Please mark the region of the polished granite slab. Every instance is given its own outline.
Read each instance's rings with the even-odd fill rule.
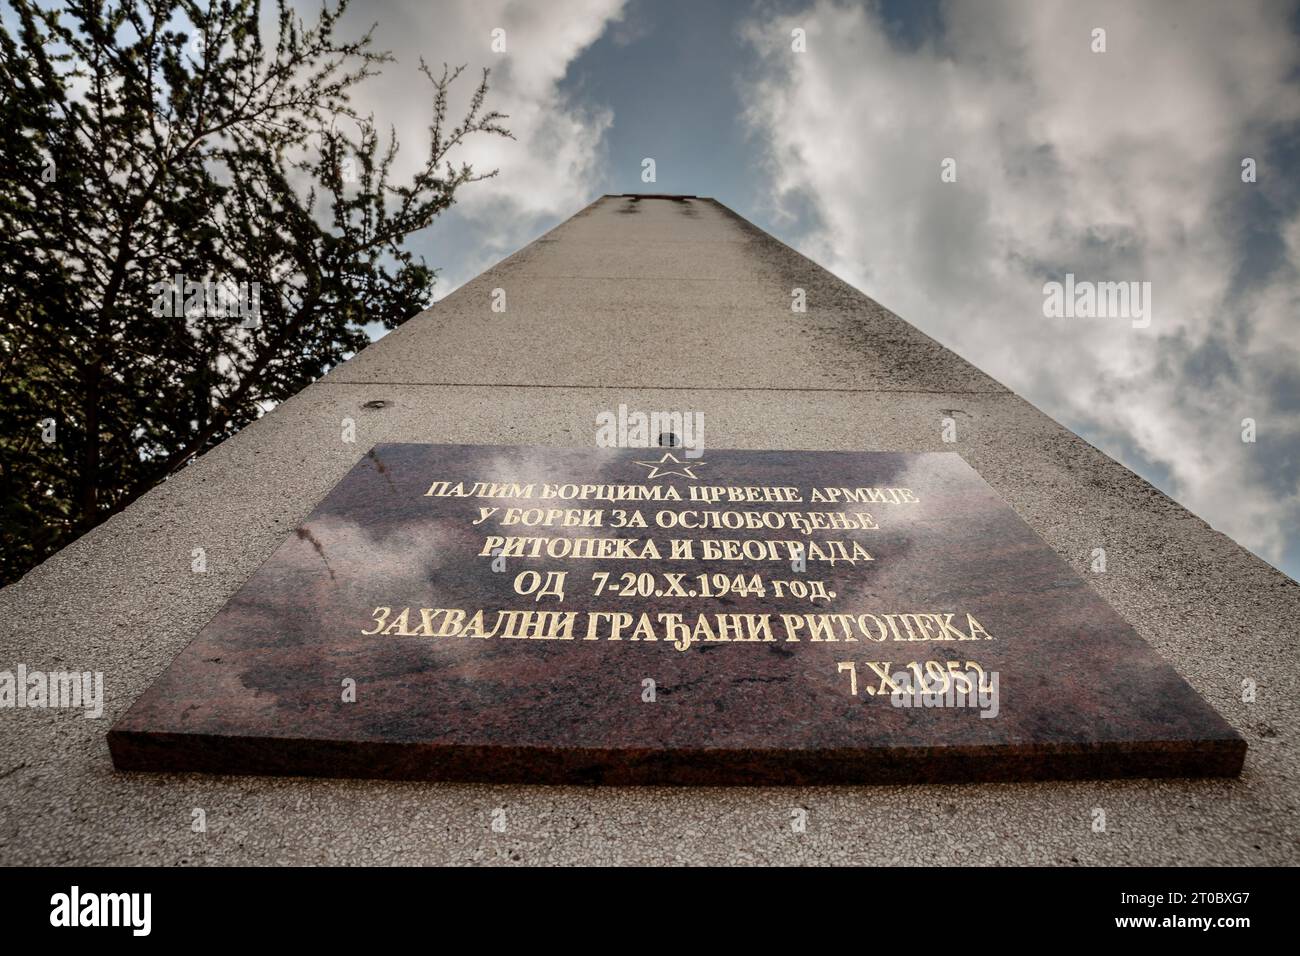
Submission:
[[[118,769],[549,783],[718,784],[921,782],[1237,774],[1246,742],[955,454],[590,448],[390,444],[373,448],[270,557],[108,734]]]

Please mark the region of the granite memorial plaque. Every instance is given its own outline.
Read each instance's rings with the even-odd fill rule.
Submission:
[[[119,769],[554,783],[791,784],[1237,774],[1246,742],[956,455],[716,450],[694,457],[680,449],[593,449],[391,444],[377,446],[332,490],[109,732],[111,754]]]

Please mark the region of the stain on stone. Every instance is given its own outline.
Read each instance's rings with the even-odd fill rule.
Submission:
[[[305,540],[309,542],[320,557],[332,581],[337,577],[326,556],[324,549],[321,543],[308,528],[301,526],[296,529],[297,537],[301,540]]]

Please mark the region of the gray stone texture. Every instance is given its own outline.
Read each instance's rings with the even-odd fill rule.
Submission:
[[[435,863],[1294,864],[1300,861],[1295,735],[1300,698],[1294,629],[1300,617],[1300,586],[890,312],[712,200],[606,196],[347,362],[0,593],[0,669],[103,670],[108,704],[100,721],[57,710],[0,710],[0,864],[321,864]],[[634,410],[702,410],[707,445],[720,448],[957,451],[1249,741],[1245,770],[1238,779],[939,786],[691,789],[496,786],[117,773],[103,736],[111,725],[368,447],[383,441],[590,446],[597,413],[624,403]],[[1107,549],[1107,573],[1088,574],[1095,547]],[[791,313],[794,287],[807,290],[808,313]],[[208,572],[191,572],[191,549],[206,549]],[[957,421],[959,442],[942,443],[943,417]],[[356,420],[356,444],[340,440],[344,418]],[[206,811],[207,833],[191,831],[193,808]],[[489,308],[495,288],[506,290],[506,313]],[[1254,704],[1240,699],[1247,677],[1259,686]],[[1106,831],[1093,832],[1094,807],[1106,811]],[[805,833],[791,827],[797,808],[808,811]],[[504,810],[505,832],[491,828],[497,809]]]

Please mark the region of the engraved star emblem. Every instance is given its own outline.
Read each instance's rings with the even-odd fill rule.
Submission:
[[[674,475],[680,476],[692,480],[699,480],[692,470],[706,464],[701,461],[690,463],[683,462],[678,459],[670,452],[666,452],[659,461],[637,461],[633,463],[652,469],[647,476],[647,480]]]

